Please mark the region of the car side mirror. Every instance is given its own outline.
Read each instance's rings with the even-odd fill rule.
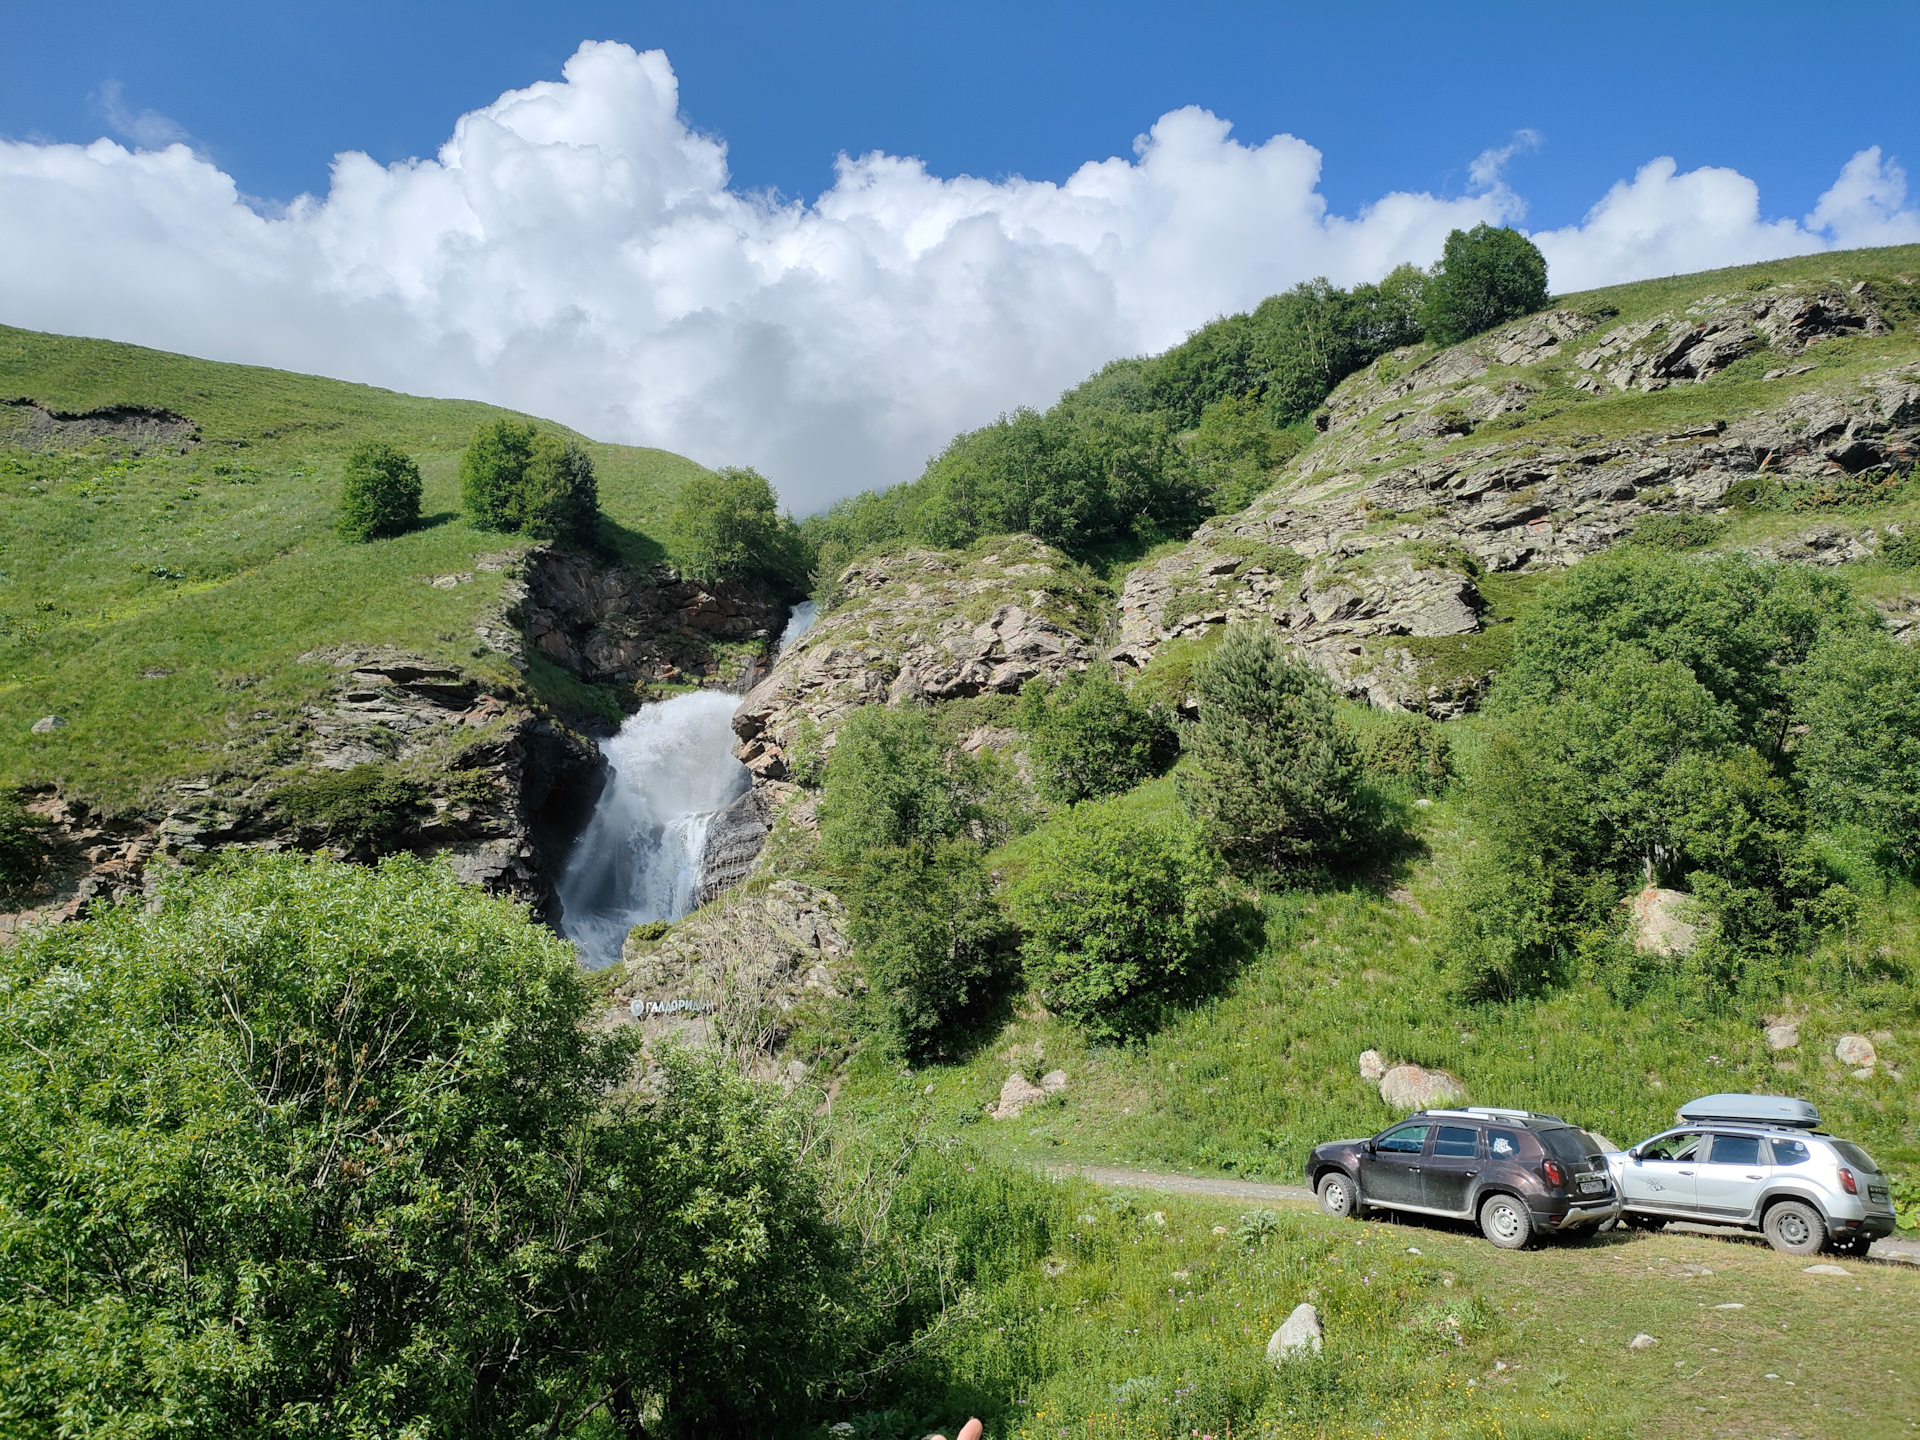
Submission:
[[[1373,1154],[1377,1153],[1377,1145],[1374,1139],[1369,1138],[1365,1143],[1366,1150],[1369,1154]]]

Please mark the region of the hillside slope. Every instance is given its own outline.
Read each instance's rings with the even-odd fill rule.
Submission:
[[[70,882],[52,898],[133,883],[150,851],[252,842],[474,850],[473,877],[542,898],[534,811],[596,770],[597,755],[564,725],[613,721],[659,678],[731,680],[780,617],[776,598],[745,586],[708,594],[661,566],[674,558],[660,539],[679,484],[703,468],[668,452],[582,441],[596,465],[603,522],[591,556],[474,529],[459,514],[457,459],[478,423],[508,412],[469,401],[421,399],[359,385],[0,327],[0,786],[40,794],[39,808],[62,823]],[[424,474],[423,525],[409,534],[368,544],[344,543],[330,527],[343,464],[353,445],[377,438],[413,455]],[[395,783],[369,794],[317,793],[304,831],[277,801],[290,786],[353,769]],[[453,783],[469,770],[485,783]]]

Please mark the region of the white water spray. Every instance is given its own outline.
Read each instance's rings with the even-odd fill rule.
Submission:
[[[692,909],[701,884],[701,866],[710,820],[749,787],[749,772],[733,757],[732,717],[740,698],[729,692],[697,691],[641,707],[601,748],[611,772],[590,820],[572,846],[557,889],[562,907],[561,927],[589,968],[603,968],[618,961],[627,932],[638,923],[676,920]],[[809,602],[795,607],[779,642],[782,650],[812,624],[816,608]]]

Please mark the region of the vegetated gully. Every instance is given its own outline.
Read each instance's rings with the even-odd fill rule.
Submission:
[[[586,824],[568,852],[557,889],[561,907],[560,929],[576,946],[586,967],[600,970],[619,961],[627,931],[639,923],[677,920],[693,909],[700,894],[708,828],[713,817],[747,790],[751,777],[734,756],[731,720],[739,698],[731,692],[700,690],[642,706],[600,747],[609,767],[601,794]],[[817,610],[810,600],[793,607],[777,647],[782,652],[812,625]]]

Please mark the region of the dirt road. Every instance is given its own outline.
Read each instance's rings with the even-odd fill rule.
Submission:
[[[1101,1185],[1309,1206],[1316,1204],[1314,1194],[1305,1187],[1094,1166],[1049,1166],[1048,1174],[1076,1175]],[[1920,1240],[1890,1238],[1874,1243],[1869,1258],[1920,1265]],[[1676,1224],[1669,1229],[1704,1235],[1744,1236],[1749,1234],[1733,1228]]]

